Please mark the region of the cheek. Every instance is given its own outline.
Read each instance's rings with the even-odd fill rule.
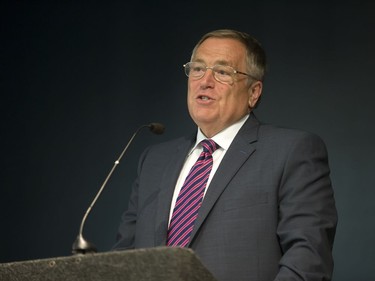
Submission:
[[[222,91],[221,99],[223,103],[225,103],[229,105],[239,104],[240,98],[241,98],[236,91],[228,89]]]
[[[187,96],[186,95],[187,103],[190,104],[192,102],[193,98],[193,90],[192,92],[191,88],[188,87]]]
[[[197,83],[191,82],[189,79],[187,85],[188,97],[192,96],[194,92],[195,92],[197,87]]]
[[[237,91],[234,91],[226,93],[225,100],[226,105],[231,108],[235,108],[236,111],[241,111],[246,110],[249,106],[249,96],[247,92],[248,91],[235,92]]]

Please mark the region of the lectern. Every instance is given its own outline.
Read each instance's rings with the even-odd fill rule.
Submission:
[[[191,249],[183,248],[160,247],[156,248],[110,252],[80,255],[9,263],[0,264],[0,281],[39,281],[43,280],[50,281],[141,281],[149,281],[153,280],[168,281],[216,281],[212,274],[206,269]]]

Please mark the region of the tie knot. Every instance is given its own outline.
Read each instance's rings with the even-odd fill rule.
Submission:
[[[211,154],[218,148],[220,147],[216,144],[216,142],[211,139],[206,139],[202,141],[201,140],[201,144],[203,148],[203,151],[207,153]]]

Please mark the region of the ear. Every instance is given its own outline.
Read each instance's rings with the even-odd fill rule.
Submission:
[[[262,93],[263,84],[261,81],[257,81],[253,83],[248,90],[249,96],[249,106],[250,110],[254,109],[255,108],[258,101],[259,100]]]

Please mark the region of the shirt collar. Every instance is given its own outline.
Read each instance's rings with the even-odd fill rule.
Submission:
[[[246,121],[248,119],[249,115],[248,114],[241,118],[240,120],[221,131],[210,139],[214,140],[223,150],[227,150],[240,129]],[[191,154],[197,147],[202,140],[207,139],[207,138],[202,132],[200,128],[198,128],[196,140],[196,142],[192,148],[189,154]]]

